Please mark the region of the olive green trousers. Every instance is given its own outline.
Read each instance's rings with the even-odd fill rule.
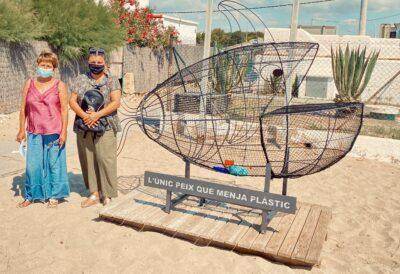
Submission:
[[[117,197],[117,137],[113,130],[110,130],[105,132],[102,136],[94,138],[94,134],[91,132],[87,132],[86,136],[81,132],[77,132],[77,139],[78,153],[82,171],[84,182],[90,193],[100,191],[104,197],[112,198]]]

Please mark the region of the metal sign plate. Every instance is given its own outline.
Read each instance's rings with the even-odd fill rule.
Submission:
[[[144,185],[146,186],[169,190],[173,192],[178,192],[190,195],[244,206],[252,208],[290,213],[295,213],[296,209],[296,198],[277,194],[241,188],[198,180],[158,173],[146,171],[144,178]]]

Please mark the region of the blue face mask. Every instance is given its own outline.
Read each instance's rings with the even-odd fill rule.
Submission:
[[[38,66],[37,71],[38,76],[42,77],[43,78],[47,78],[53,76],[54,71],[52,70],[54,69],[46,69],[39,67]]]

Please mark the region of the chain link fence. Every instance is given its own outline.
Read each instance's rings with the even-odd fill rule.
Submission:
[[[32,41],[28,43],[8,43],[0,41],[0,114],[7,114],[19,110],[21,103],[21,92],[26,80],[35,77],[36,73],[36,60],[39,54],[43,51],[52,51],[51,47],[44,41]],[[59,78],[69,86],[78,74],[84,72],[86,68],[86,63],[84,59],[68,62],[62,62],[56,72],[56,77]]]
[[[379,57],[369,82],[361,97],[362,101],[370,104],[387,105],[400,107],[400,39],[390,39],[372,38],[365,36],[311,35],[303,30],[299,30],[298,41],[309,42],[315,42],[320,45],[318,55],[299,90],[299,98],[304,98],[308,100],[333,100],[337,92],[334,82],[331,64],[331,48],[336,49],[340,47],[344,48],[348,45],[352,48],[367,47],[367,55],[374,51],[379,51]],[[136,48],[124,47],[123,74],[129,73],[133,74],[134,92],[143,94],[151,90],[178,71],[178,64],[181,69],[203,59],[203,46],[177,45],[175,57],[171,49],[154,50],[147,48]],[[22,46],[9,47],[5,44],[0,44],[0,56],[2,56],[0,64],[0,72],[3,80],[0,85],[0,113],[6,113],[17,110],[20,102],[20,90],[24,80],[33,75],[33,69],[36,56],[43,49],[48,47],[43,43],[37,43],[28,49]],[[63,65],[60,69],[62,79],[68,83],[79,72],[78,65],[71,68]],[[289,41],[289,29],[269,29],[277,42]]]
[[[368,104],[374,104],[394,106],[400,106],[400,39],[371,38],[367,36],[350,36],[328,35],[312,35],[303,30],[299,30],[298,37],[298,41],[307,42],[315,42],[319,44],[319,51],[313,65],[312,65],[300,90],[299,97],[334,100],[337,92],[333,77],[331,59],[331,49],[335,50],[341,47],[344,51],[348,45],[350,49],[366,48],[366,56],[373,52],[379,52],[379,56],[369,82],[361,96],[361,100]],[[288,37],[288,30],[284,31],[276,29],[273,33],[274,37],[279,42],[287,41]]]
[[[348,44],[350,48],[367,48],[366,56],[375,51],[380,53],[369,82],[361,96],[362,101],[369,104],[400,106],[400,39],[390,39],[372,38],[365,36],[312,35],[299,29],[298,41],[305,42],[314,42],[319,44],[319,50],[316,58],[299,90],[299,98],[310,100],[327,100],[332,101],[338,92],[334,82],[331,61],[331,49],[336,50],[339,46],[344,50]],[[178,66],[182,68],[202,60],[203,52],[203,46],[180,45],[175,48],[176,55],[171,49],[155,51],[146,48],[126,49],[124,56],[124,72],[131,71],[135,76],[135,92],[146,93],[178,71]],[[288,41],[289,29],[271,29],[272,34],[277,42]]]
[[[178,70],[178,64],[181,69],[184,67],[197,62],[201,60],[203,55],[203,46],[183,45],[179,45],[175,47],[176,54],[174,55],[172,48],[156,49],[132,47],[128,46],[124,48],[123,67],[123,74],[125,75],[129,73],[133,74],[133,91],[126,91],[124,92],[130,94],[130,92],[142,94],[150,91],[169,77],[176,73]]]

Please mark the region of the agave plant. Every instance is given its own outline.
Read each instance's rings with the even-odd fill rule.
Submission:
[[[292,97],[298,98],[299,96],[299,79],[298,75],[296,75],[292,85]]]
[[[362,93],[365,89],[370,79],[378,58],[379,52],[371,52],[367,58],[366,55],[366,47],[361,51],[359,46],[357,49],[350,49],[348,44],[344,53],[340,46],[335,52],[331,47],[331,59],[333,75],[335,84],[339,94],[336,96],[335,101],[348,102],[359,101]]]
[[[211,82],[213,89],[216,93],[222,94],[226,94],[231,92],[232,88],[234,87],[242,81],[245,75],[247,68],[247,64],[249,61],[249,57],[243,56],[229,54],[223,58],[213,58],[211,61]],[[215,45],[213,51],[213,55],[217,54],[221,52],[221,48],[217,45]]]

